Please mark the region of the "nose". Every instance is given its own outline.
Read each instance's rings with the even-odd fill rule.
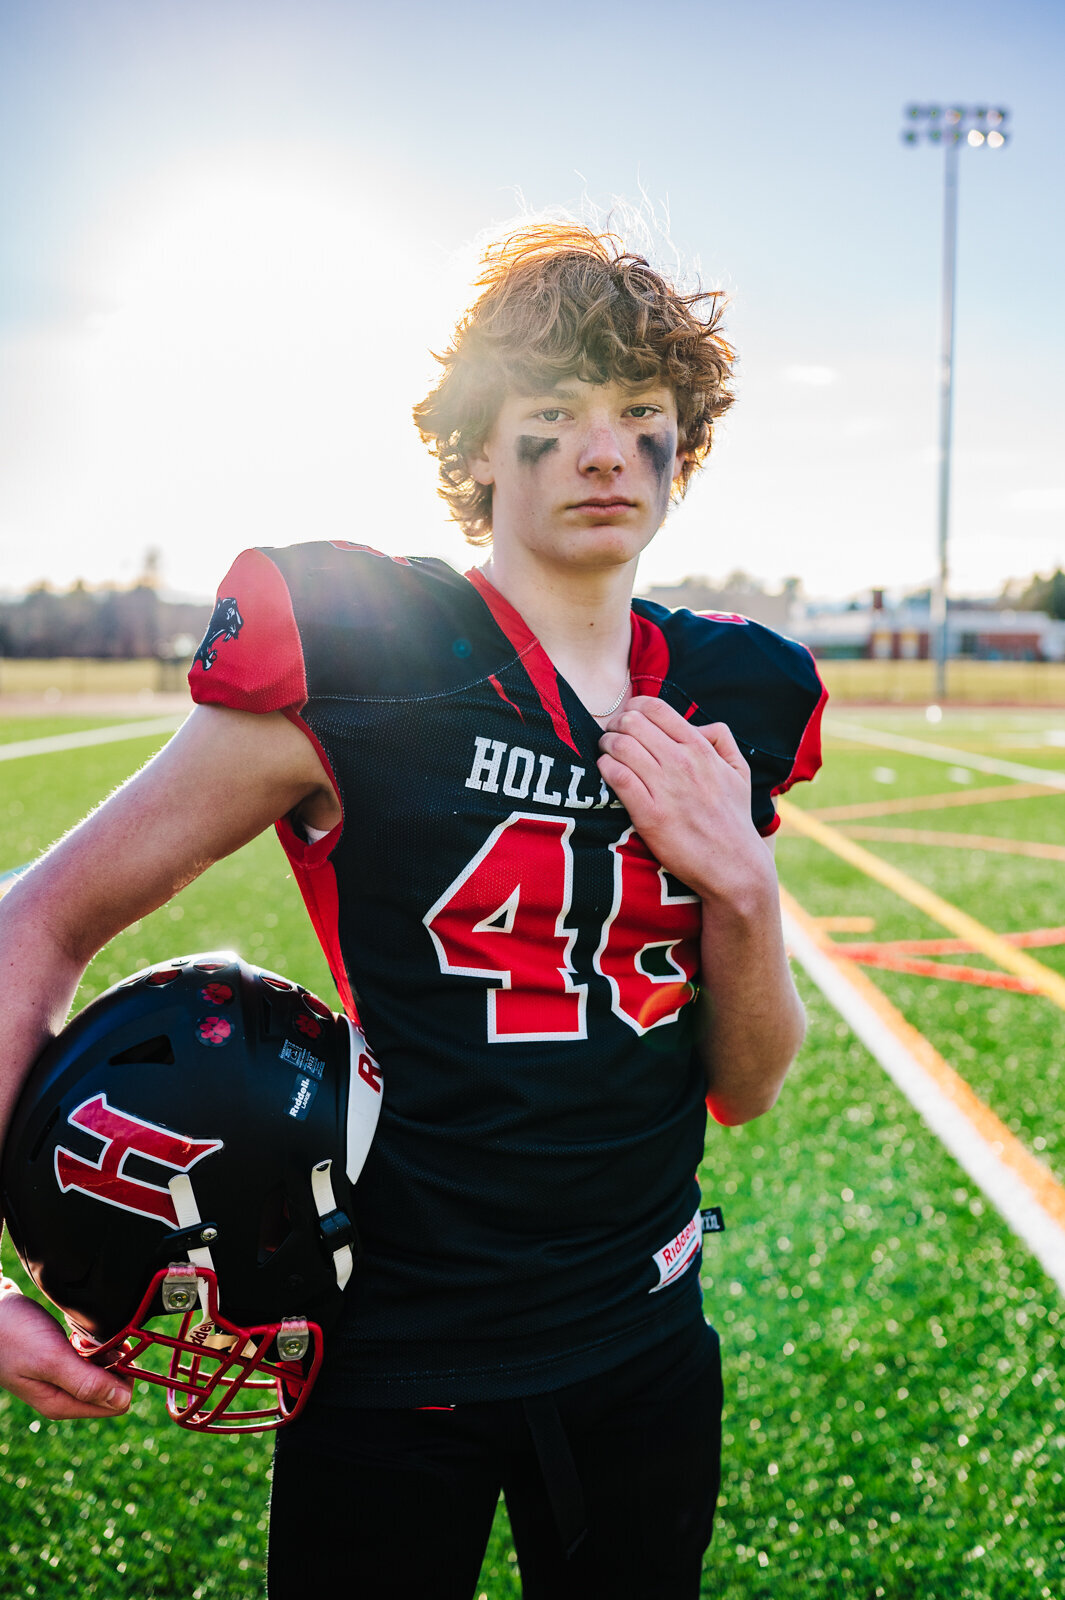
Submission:
[[[585,475],[609,475],[621,471],[625,464],[625,459],[618,433],[611,418],[604,415],[588,419],[578,460],[578,469]]]

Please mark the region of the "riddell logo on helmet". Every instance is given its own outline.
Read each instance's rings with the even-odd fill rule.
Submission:
[[[358,1075],[379,1095],[382,1091],[382,1071],[379,1064],[368,1052],[360,1052],[357,1065]]]
[[[127,1158],[135,1155],[185,1173],[206,1156],[224,1148],[221,1140],[196,1140],[145,1121],[111,1106],[101,1093],[79,1105],[68,1117],[69,1124],[86,1130],[103,1141],[104,1147],[95,1164],[61,1145],[55,1149],[55,1170],[59,1187],[64,1193],[73,1189],[113,1206],[178,1227],[179,1220],[170,1189],[128,1176],[124,1170]]]

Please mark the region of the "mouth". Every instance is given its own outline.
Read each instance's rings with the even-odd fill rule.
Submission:
[[[614,496],[610,497],[593,497],[573,504],[568,508],[597,515],[609,514],[616,515],[635,507],[635,502],[623,497]]]

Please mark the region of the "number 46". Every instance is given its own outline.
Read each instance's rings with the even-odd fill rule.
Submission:
[[[579,982],[570,957],[578,930],[567,926],[573,890],[572,819],[515,813],[498,826],[423,919],[444,973],[495,980],[487,996],[487,1035],[490,1042],[556,1041],[586,1039],[587,984]],[[631,827],[610,848],[614,863],[614,897],[593,960],[593,969],[609,981],[612,1011],[639,1034],[673,1021],[695,994],[701,914],[698,898],[690,893],[671,894],[666,875]]]

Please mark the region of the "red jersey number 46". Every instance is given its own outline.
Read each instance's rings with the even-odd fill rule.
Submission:
[[[570,923],[573,889],[572,819],[514,813],[493,832],[424,918],[443,972],[493,981],[487,995],[487,1034],[490,1042],[553,1041],[585,1039],[587,987],[571,961],[577,930]],[[611,848],[614,867],[613,905],[601,929],[592,967],[610,983],[612,1011],[639,1034],[672,1021],[695,994],[701,911],[696,895],[672,892],[666,874],[631,827]]]

